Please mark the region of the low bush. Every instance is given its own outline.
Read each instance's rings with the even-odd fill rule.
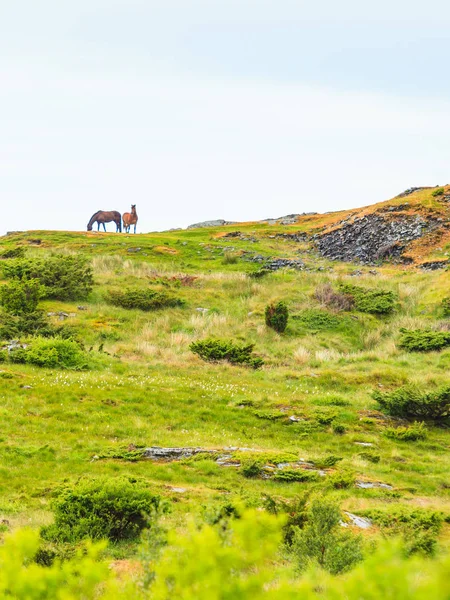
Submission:
[[[324,284],[317,287],[314,294],[315,299],[322,304],[330,308],[340,311],[349,311],[353,309],[355,303],[353,298],[350,294],[336,292],[330,284]]]
[[[137,538],[144,528],[150,528],[155,521],[161,509],[165,509],[159,496],[152,493],[141,483],[135,480],[122,477],[113,478],[82,479],[72,487],[66,487],[60,491],[54,503],[54,524],[42,528],[42,537],[47,540],[59,542],[75,542],[86,538],[95,539],[108,539],[114,542],[121,540]]]
[[[62,334],[63,327],[56,327],[49,323],[47,316],[41,309],[36,311],[17,315],[13,315],[5,313],[0,313],[0,340],[10,340],[20,338],[23,336],[33,336],[50,337]]]
[[[340,285],[340,291],[353,298],[355,309],[361,312],[373,314],[390,314],[395,310],[397,302],[397,296],[391,291],[363,288],[349,283]]]
[[[442,303],[443,315],[446,317],[450,317],[450,297],[447,297],[443,299]]]
[[[301,528],[296,528],[291,549],[299,569],[304,570],[313,565],[317,565],[334,574],[342,573],[351,569],[355,564],[363,559],[362,546],[362,540],[360,536],[356,536],[348,531],[342,530],[341,523],[341,512],[335,504],[325,499],[314,500],[306,514],[306,524]]]
[[[423,391],[416,387],[408,385],[397,389],[391,392],[383,392],[375,391],[372,396],[378,403],[384,411],[393,416],[411,419],[421,418],[438,420],[450,417],[450,385],[441,388],[433,391]]]
[[[26,258],[6,261],[3,267],[3,272],[6,278],[24,281],[37,280],[44,288],[45,297],[63,300],[85,299],[93,288],[93,273],[90,261],[82,256],[53,255],[43,258]]]
[[[284,302],[279,302],[276,304],[271,304],[265,307],[265,321],[267,326],[273,329],[279,333],[282,333],[286,330],[289,314],[287,306]]]
[[[239,259],[238,255],[230,252],[225,252],[223,257],[222,264],[226,265],[233,264],[237,264]]]
[[[424,440],[427,436],[427,432],[425,424],[422,422],[415,422],[414,424],[408,427],[404,427],[388,428],[384,431],[385,436],[391,439],[399,441],[413,441]]]
[[[255,271],[253,271],[249,273],[248,274],[249,277],[255,279],[260,279],[273,272],[271,270],[263,267]]]
[[[290,483],[288,482],[313,482],[317,481],[320,477],[316,471],[299,469],[287,468],[276,470],[273,479],[274,481]]]
[[[253,355],[254,344],[247,344],[239,345],[227,340],[215,339],[207,339],[202,341],[194,342],[190,344],[190,350],[201,358],[206,361],[212,362],[225,360],[233,364],[240,364],[247,365],[255,369],[260,367],[265,363],[262,359]]]
[[[23,258],[25,255],[26,251],[24,247],[22,246],[19,246],[4,250],[0,255],[0,259],[8,259]]]
[[[366,451],[359,453],[359,457],[362,459],[372,463],[375,464],[379,463],[381,458],[380,455],[372,452]]]
[[[351,487],[355,484],[355,476],[351,473],[347,471],[337,471],[328,477],[327,481],[333,488],[338,489],[347,489]]]
[[[322,469],[326,468],[330,468],[334,466],[343,459],[340,457],[333,455],[329,455],[329,456],[319,459],[314,460],[314,463],[316,467]]]
[[[402,334],[398,342],[398,346],[403,349],[411,352],[415,351],[420,352],[437,351],[443,348],[450,346],[450,332],[443,331],[421,330],[412,330],[400,329]]]
[[[35,338],[26,348],[18,347],[12,350],[9,354],[9,360],[14,363],[27,364],[48,368],[57,368],[77,370],[83,370],[90,367],[90,357],[82,349],[78,343],[71,339],[53,338],[48,339],[44,338]]]
[[[333,425],[333,433],[335,433],[337,435],[341,435],[345,434],[346,430],[345,426],[341,424],[337,424]]]
[[[256,478],[260,476],[262,472],[262,467],[259,461],[252,461],[242,465],[242,469],[241,471],[244,477],[249,478]]]
[[[181,299],[162,291],[158,291],[150,289],[129,288],[124,290],[110,290],[106,298],[110,304],[127,309],[138,309],[144,311],[149,311],[169,307],[182,306],[185,302]]]
[[[444,189],[443,187],[439,187],[432,192],[432,196],[435,197],[441,196],[443,195],[445,190]]]
[[[12,315],[21,315],[35,312],[40,298],[44,295],[44,291],[38,279],[32,279],[25,281],[14,281],[0,287],[0,304],[3,306],[4,310]]]
[[[413,554],[434,555],[437,548],[437,538],[441,530],[444,517],[441,512],[432,510],[401,506],[387,511],[377,508],[364,510],[361,514],[370,519],[382,529],[384,533],[403,536],[406,554],[409,555]]]

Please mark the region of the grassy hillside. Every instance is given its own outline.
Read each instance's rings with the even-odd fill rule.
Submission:
[[[370,209],[304,217],[291,225],[254,223],[215,228],[136,235],[37,231],[11,234],[0,239],[0,253],[23,247],[28,258],[41,258],[56,253],[89,257],[94,269],[94,288],[86,300],[42,299],[39,304],[55,327],[60,326],[81,344],[93,363],[89,370],[46,368],[7,361],[0,365],[0,406],[2,426],[0,436],[0,518],[5,532],[29,525],[35,529],[52,522],[51,502],[56,489],[64,482],[75,482],[80,476],[123,475],[143,478],[148,486],[168,500],[172,509],[163,519],[167,527],[185,532],[187,513],[201,519],[204,512],[229,503],[261,508],[269,498],[287,501],[310,489],[336,500],[344,511],[373,518],[372,526],[363,532],[365,539],[379,539],[384,530],[374,514],[392,515],[399,510],[441,511],[446,519],[450,516],[448,434],[446,419],[402,418],[383,412],[372,393],[393,391],[408,384],[431,393],[450,383],[450,345],[438,351],[416,352],[401,348],[401,329],[450,332],[450,321],[441,302],[450,296],[450,270],[423,271],[414,263],[449,257],[448,206],[431,195],[432,190],[422,190],[408,197],[409,211],[431,212],[443,221],[438,245],[422,240],[413,241],[409,253],[417,258],[411,266],[390,261],[364,266],[322,259],[310,238],[292,238],[292,233],[322,234],[343,221],[367,214]],[[204,361],[191,351],[190,344],[210,337],[254,344],[254,353],[265,361],[262,369]],[[324,290],[342,294],[344,284],[393,293],[393,311],[388,314],[361,312],[356,304],[344,308],[330,304]],[[111,305],[108,292],[130,288],[160,292],[182,301],[182,305],[145,311]],[[142,457],[141,449],[154,446],[199,448],[219,451],[219,456],[205,453],[181,460],[157,461]],[[286,332],[279,334],[265,324],[264,311],[268,303],[285,301],[290,315]],[[278,463],[292,463],[291,471],[309,471],[320,474],[305,481],[284,481],[272,476]],[[410,428],[415,420],[426,422],[423,439],[404,441],[395,434],[399,427]],[[135,542],[112,545],[108,552],[117,558],[132,558],[136,552]],[[261,268],[279,258],[299,261],[299,268],[282,268],[272,272]],[[439,534],[440,549],[448,546],[450,527],[444,522]],[[264,469],[256,477],[245,477],[245,467],[253,462]],[[17,259],[3,258],[0,267]],[[10,318],[3,309],[2,324]],[[386,206],[406,201],[397,198]],[[25,335],[20,342],[34,343]]]

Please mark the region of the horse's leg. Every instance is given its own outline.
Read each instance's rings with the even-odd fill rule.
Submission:
[[[106,226],[104,221],[103,224],[104,232],[106,232]]]
[[[136,234],[136,222],[134,225],[134,234]]]
[[[98,226],[98,232],[100,229],[100,222],[99,221],[97,222]]]

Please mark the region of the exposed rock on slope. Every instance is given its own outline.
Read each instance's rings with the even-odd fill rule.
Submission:
[[[340,227],[316,237],[317,248],[322,255],[330,259],[349,261],[359,261],[365,263],[371,263],[380,259],[392,258],[401,256],[407,243],[423,236],[425,232],[433,230],[439,224],[433,220],[426,220],[420,216],[404,214],[396,218],[381,214],[371,214],[347,223],[343,223]]]

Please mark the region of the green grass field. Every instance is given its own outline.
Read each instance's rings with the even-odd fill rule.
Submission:
[[[91,257],[96,285],[87,300],[70,302],[43,299],[39,305],[47,312],[70,314],[63,322],[96,358],[96,368],[85,371],[50,369],[6,362],[0,365],[0,516],[7,531],[29,526],[35,529],[52,521],[51,501],[57,486],[85,475],[122,475],[143,477],[150,488],[168,499],[172,510],[164,517],[165,526],[184,532],[187,513],[199,518],[204,508],[235,501],[251,507],[261,506],[265,496],[290,499],[310,488],[325,491],[346,510],[359,515],[376,508],[391,514],[398,506],[442,511],[446,517],[450,516],[448,429],[427,421],[425,440],[399,441],[386,436],[387,428],[406,424],[382,413],[371,395],[375,391],[389,391],[410,383],[431,391],[450,382],[450,348],[432,352],[405,352],[398,347],[400,328],[450,330],[450,320],[442,314],[441,301],[450,295],[449,270],[426,272],[390,263],[373,267],[325,261],[305,243],[274,237],[277,232],[293,231],[292,227],[251,225],[134,235],[36,231],[12,234],[0,239],[0,251],[22,245],[31,258],[57,252]],[[135,448],[154,446],[226,449],[236,460],[287,453],[318,464],[331,455],[341,458],[317,482],[289,482],[244,477],[242,467],[219,465],[211,455],[170,462],[129,459]],[[332,310],[314,297],[318,287],[329,284],[336,289],[341,282],[394,292],[399,299],[394,313],[387,315]],[[204,362],[188,348],[192,342],[212,337],[254,343],[254,353],[265,361],[259,370],[229,364]],[[182,306],[146,312],[115,307],[107,302],[107,291],[128,287],[168,292],[185,302]],[[249,276],[261,266],[245,258],[255,255],[302,259],[308,270],[283,269],[257,278]],[[288,305],[290,316],[286,332],[280,335],[264,324],[265,305],[282,300]],[[132,559],[137,551],[135,544],[120,544],[107,550],[112,557]],[[337,474],[349,474],[352,484],[340,490],[330,483]],[[449,545],[450,527],[445,523],[438,540],[442,551]],[[385,483],[391,487],[359,488],[354,481]],[[363,534],[369,539],[379,539],[381,530],[375,525]],[[226,232],[240,230],[242,238],[222,237]],[[49,318],[55,324],[61,324],[57,315]],[[448,245],[439,251],[444,256],[450,249]],[[356,267],[363,273],[353,276]]]

